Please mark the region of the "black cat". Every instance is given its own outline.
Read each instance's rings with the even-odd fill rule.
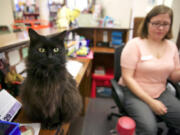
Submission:
[[[27,77],[24,82],[21,88],[21,97],[23,106],[26,114],[33,120],[42,124],[42,128],[54,129],[55,128],[63,123],[69,122],[80,113],[82,106],[82,100],[78,90],[76,86],[76,83],[72,76],[69,74],[66,68],[66,53],[64,45],[64,39],[67,32],[65,31],[54,37],[48,38],[37,33],[33,29],[29,29],[30,44],[26,64],[27,73]]]

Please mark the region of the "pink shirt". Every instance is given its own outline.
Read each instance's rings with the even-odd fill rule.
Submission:
[[[160,58],[159,59],[153,56],[148,50],[144,44],[144,40],[140,38],[134,38],[126,44],[123,50],[121,57],[121,67],[122,67],[134,70],[134,78],[143,90],[148,93],[151,97],[156,98],[160,96],[163,91],[165,91],[167,78],[171,75],[172,71],[176,69],[176,68],[180,68],[179,56],[178,51],[176,46],[173,42],[169,40],[165,40],[166,45],[165,54]],[[122,76],[119,81],[119,84],[126,86],[125,82],[123,81]]]

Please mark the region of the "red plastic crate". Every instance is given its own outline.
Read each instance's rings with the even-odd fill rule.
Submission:
[[[111,87],[111,85],[110,80],[114,78],[113,71],[114,70],[108,69],[107,68],[106,73],[107,74],[103,75],[92,74],[92,81],[91,94],[91,98],[96,98],[96,87],[98,86]]]

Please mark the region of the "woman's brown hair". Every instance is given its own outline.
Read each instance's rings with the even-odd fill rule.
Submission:
[[[169,14],[171,21],[171,22],[170,26],[169,31],[164,38],[165,39],[171,39],[172,37],[172,31],[173,17],[173,13],[172,9],[166,6],[162,5],[157,5],[159,6],[155,6],[146,16],[140,26],[138,32],[140,37],[143,38],[147,38],[148,36],[148,23],[150,22],[151,18],[160,14],[167,14],[165,13]]]

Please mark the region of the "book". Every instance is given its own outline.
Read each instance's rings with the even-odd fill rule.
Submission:
[[[105,68],[101,66],[97,66],[99,67],[96,67],[94,73],[98,75],[105,75]]]
[[[20,109],[22,106],[22,104],[14,97],[10,94],[4,89],[0,91],[0,120],[7,121],[12,121],[12,120],[17,113]]]

